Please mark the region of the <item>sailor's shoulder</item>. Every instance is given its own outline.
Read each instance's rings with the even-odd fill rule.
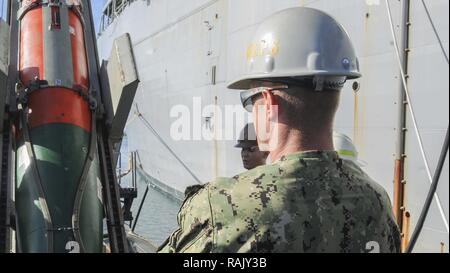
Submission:
[[[252,183],[256,182],[259,183],[271,182],[275,179],[282,177],[286,172],[290,171],[291,168],[285,164],[282,164],[279,162],[273,164],[261,166],[246,172],[242,173],[231,178],[232,181],[238,183],[243,183],[247,182]]]
[[[362,201],[372,203],[374,202],[380,205],[380,207],[390,211],[391,206],[391,202],[388,194],[384,188],[376,181],[372,178],[363,170],[359,166],[353,162],[343,160],[342,172],[352,183],[349,184],[347,183],[342,186],[348,191],[354,191],[360,189],[362,194],[367,197]],[[355,187],[356,184],[359,187]]]
[[[193,185],[186,188],[185,193],[185,197],[181,205],[180,214],[190,213],[191,215],[195,211],[200,210],[201,212],[203,208],[209,207],[208,202],[209,204],[209,196],[208,189],[209,183],[207,184],[197,185]]]
[[[195,185],[189,186],[187,187],[184,194],[186,199],[189,198],[193,196],[202,190],[205,189],[206,185],[204,184],[197,184],[199,185]]]

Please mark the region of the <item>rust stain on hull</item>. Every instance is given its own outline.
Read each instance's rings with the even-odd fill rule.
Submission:
[[[394,189],[393,212],[398,224],[400,227],[402,226],[403,216],[402,210],[404,202],[404,183],[402,183],[402,173],[403,165],[402,160],[397,160],[395,161],[394,180]]]
[[[404,252],[405,252],[409,243],[409,236],[410,220],[411,216],[409,211],[405,211],[403,214],[403,221],[402,219],[403,225],[401,231],[401,240],[402,238],[401,245],[401,251]]]

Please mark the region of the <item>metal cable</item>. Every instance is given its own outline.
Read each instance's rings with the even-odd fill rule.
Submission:
[[[194,179],[197,183],[201,185],[203,184],[201,181],[190,169],[176,154],[164,140],[158,133],[145,118],[139,111],[138,107],[136,105],[137,113],[137,114],[139,118],[144,124],[155,136],[175,158],[184,168]]]
[[[433,29],[435,35],[438,41],[445,59],[446,59],[447,64],[449,64],[449,58],[447,54],[443,45],[443,43],[440,37],[433,21],[430,13],[426,4],[424,0],[421,0],[422,3],[426,13],[429,21]]]
[[[411,253],[413,250],[417,240],[421,232],[427,216],[433,199],[433,197],[436,192],[442,170],[445,162],[449,147],[449,129],[447,129],[447,133],[441,153],[439,161],[435,175],[433,179],[433,182],[428,194],[424,207],[422,211],[415,229],[411,237],[410,242],[406,250],[406,253]]]
[[[408,103],[408,107],[414,127],[415,133],[417,137],[419,144],[420,151],[422,156],[430,183],[432,184],[433,180],[428,161],[426,155],[421,135],[419,130],[417,121],[413,106],[412,100],[410,94],[406,79],[406,76],[403,68],[399,50],[398,44],[395,33],[393,20],[389,0],[385,0],[386,4],[391,31],[398,63],[400,70],[405,93]],[[438,194],[436,192],[434,195],[437,205],[445,226],[447,233],[449,233],[449,226]]]
[[[148,194],[150,187],[150,186],[151,185],[147,184],[145,192],[140,204],[139,207],[134,223],[132,227],[132,232],[135,232],[136,227],[141,214],[142,209]]]

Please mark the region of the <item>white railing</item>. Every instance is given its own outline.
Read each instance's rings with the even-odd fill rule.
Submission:
[[[134,2],[138,1],[139,0],[109,0],[105,5],[103,9],[103,13],[101,21],[100,30],[100,32],[102,32],[112,23],[113,23],[116,18],[129,6]],[[141,1],[145,1],[149,2],[149,0],[143,0]]]

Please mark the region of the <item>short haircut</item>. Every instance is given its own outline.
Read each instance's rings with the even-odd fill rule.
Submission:
[[[280,107],[279,112],[279,122],[285,123],[291,127],[298,129],[305,133],[309,133],[320,132],[332,128],[335,116],[340,100],[340,90],[331,90],[315,91],[303,88],[294,88],[283,91],[276,91],[275,95],[278,95],[278,102]]]

